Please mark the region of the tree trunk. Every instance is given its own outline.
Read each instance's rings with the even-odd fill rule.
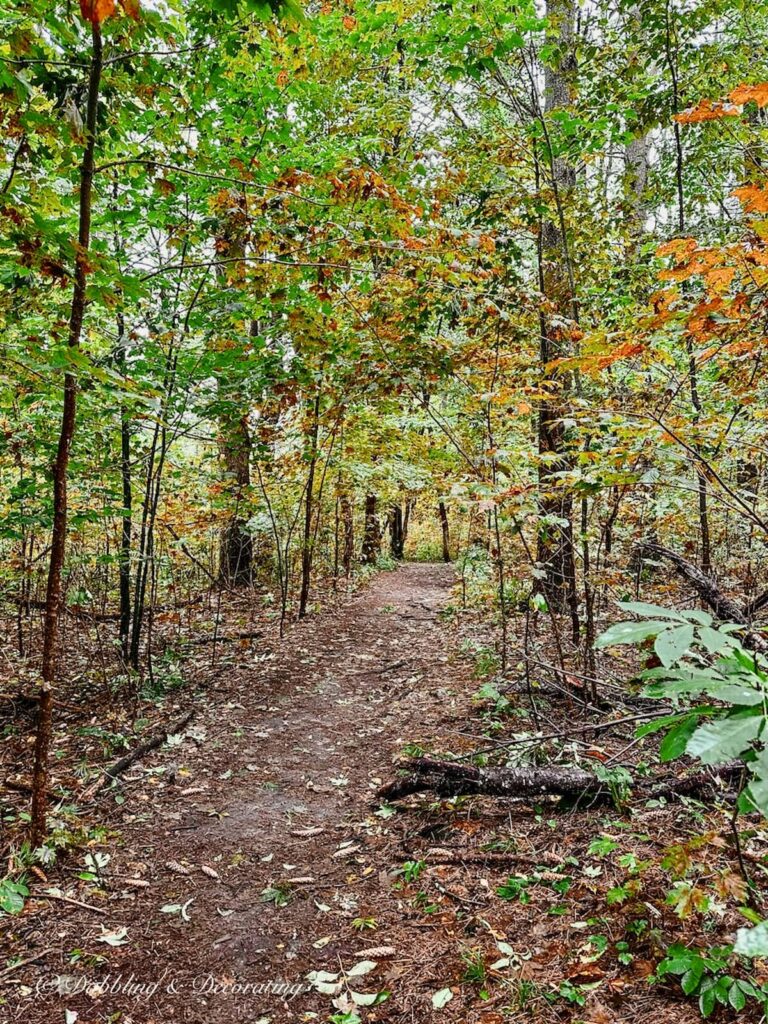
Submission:
[[[42,675],[34,756],[32,806],[31,811],[31,844],[34,849],[42,844],[46,833],[48,778],[48,766],[52,733],[52,687],[56,677],[59,651],[58,632],[61,597],[61,582],[67,538],[67,478],[69,458],[75,430],[77,398],[77,379],[74,373],[66,373],[64,381],[64,396],[59,439],[53,469],[53,524],[45,607],[42,661]],[[91,26],[92,48],[89,75],[85,126],[86,143],[80,168],[78,242],[68,334],[68,346],[73,349],[79,348],[85,311],[91,222],[98,102],[103,60],[103,48],[99,23],[93,22]]]
[[[343,532],[342,564],[344,571],[345,577],[349,578],[354,560],[354,524],[352,504],[348,493],[343,491],[340,497],[340,514]]]
[[[234,499],[234,510],[221,535],[219,571],[222,583],[229,586],[245,586],[251,583],[253,552],[253,539],[247,527],[247,519],[239,512],[245,490],[250,486],[250,467],[251,439],[246,413],[236,421],[220,419],[220,449],[223,472]]]
[[[368,565],[375,564],[380,554],[381,539],[378,519],[376,514],[377,506],[377,497],[375,493],[368,493],[365,499],[364,528],[361,555],[361,563]]]
[[[559,476],[571,468],[572,459],[567,450],[563,419],[566,413],[566,399],[572,385],[569,376],[562,374],[544,383],[551,396],[541,404],[539,415],[539,478],[541,517],[537,548],[537,559],[543,571],[540,588],[551,610],[560,613],[570,608],[575,633],[578,628],[578,597],[576,591],[572,498]],[[541,223],[539,246],[540,288],[553,313],[542,312],[540,320],[540,360],[546,377],[553,362],[573,353],[566,321],[576,322],[576,299],[564,217],[565,200],[575,185],[575,170],[567,160],[553,155],[551,141],[547,135],[549,173],[555,212]],[[547,131],[547,114],[569,105],[570,97],[567,75],[573,70],[573,0],[549,0],[547,14],[555,22],[558,43],[563,54],[556,68],[544,67],[545,102],[543,125]]]
[[[314,509],[314,488],[318,449],[320,398],[320,390],[318,386],[313,408],[309,440],[311,444],[308,476],[306,489],[304,527],[302,546],[302,568],[298,618],[305,618],[310,590],[313,548],[313,537],[312,524]]]
[[[224,376],[217,377],[218,394],[226,410],[219,415],[219,445],[222,473],[232,504],[232,513],[221,534],[219,570],[221,582],[228,586],[248,586],[252,578],[253,540],[247,528],[247,519],[241,513],[242,502],[250,482],[250,466],[252,443],[248,422],[248,409],[235,383],[234,388]],[[216,238],[216,249],[227,261],[226,266],[218,267],[217,276],[223,287],[243,287],[245,279],[244,262],[248,221],[246,201],[243,194],[233,188],[225,192],[225,207],[221,215],[221,228]],[[250,326],[253,335],[258,326],[254,323]]]
[[[447,509],[444,502],[440,501],[438,505],[438,509],[441,528],[442,540],[442,555],[443,561],[447,563],[451,561],[449,523]]]
[[[124,662],[128,665],[130,650],[131,607],[131,580],[130,571],[132,532],[132,512],[131,443],[130,418],[124,402],[120,410],[120,425],[121,453],[120,462],[123,500],[119,562],[119,595],[120,605],[119,634],[121,655]],[[125,375],[126,369],[125,326],[123,314],[118,314],[118,338],[117,361],[119,372]]]
[[[404,531],[404,518],[402,509],[399,503],[393,503],[391,510],[389,525],[390,525],[390,550],[393,558],[400,560],[403,556],[405,538]]]

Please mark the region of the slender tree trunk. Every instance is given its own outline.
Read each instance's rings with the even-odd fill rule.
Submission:
[[[545,66],[545,104],[542,122],[546,136],[550,182],[555,210],[541,225],[539,244],[539,270],[541,291],[554,310],[554,315],[542,314],[540,320],[540,358],[545,377],[554,361],[572,354],[572,346],[565,320],[577,321],[576,299],[564,215],[565,202],[576,184],[575,170],[567,160],[554,155],[548,133],[548,114],[570,104],[568,75],[574,68],[573,46],[574,0],[548,0],[547,13],[554,23],[562,55],[557,68]],[[546,383],[552,397],[541,403],[539,415],[539,481],[542,519],[537,544],[537,560],[543,571],[540,588],[551,610],[559,614],[570,608],[575,634],[578,630],[578,597],[576,591],[572,497],[559,476],[571,468],[572,459],[568,452],[563,422],[571,380],[563,373]]]
[[[402,508],[399,503],[393,503],[390,516],[390,550],[393,557],[399,560],[403,558],[404,546],[405,539],[404,532],[404,518]]]
[[[248,586],[252,580],[253,539],[247,528],[247,520],[242,514],[243,497],[251,482],[250,471],[252,443],[248,422],[248,407],[240,395],[222,375],[217,382],[218,394],[226,409],[219,417],[219,446],[222,474],[227,488],[231,495],[233,511],[221,534],[219,571],[222,583],[228,586]],[[216,238],[216,249],[228,262],[217,271],[217,277],[222,287],[243,288],[245,280],[244,262],[248,221],[245,195],[233,188],[226,191],[226,207],[221,216],[221,229]],[[258,323],[252,322],[251,335],[258,333]]]
[[[447,508],[444,502],[440,501],[438,504],[438,509],[442,538],[442,554],[443,562],[451,562],[450,539],[449,522]]]
[[[348,493],[344,491],[340,494],[339,508],[343,532],[342,565],[344,570],[345,577],[350,577],[354,556],[354,523],[352,503]]]
[[[124,402],[120,409],[120,423],[121,455],[120,459],[123,505],[122,509],[121,532],[119,559],[119,590],[120,608],[119,633],[121,654],[124,662],[128,664],[130,651],[131,605],[131,575],[130,571],[132,530],[131,436],[129,414]],[[117,363],[119,372],[126,374],[125,326],[124,317],[121,312],[118,316],[118,334]]]
[[[64,395],[59,440],[53,468],[53,524],[45,607],[42,661],[42,675],[34,756],[32,805],[31,810],[31,843],[34,848],[43,843],[46,832],[48,781],[48,767],[52,733],[52,687],[56,678],[59,652],[58,633],[61,593],[61,584],[67,537],[67,479],[69,458],[75,430],[77,398],[77,377],[72,373],[66,373],[64,383]],[[85,310],[92,207],[92,193],[95,159],[98,102],[103,62],[103,49],[100,25],[94,22],[91,27],[92,44],[85,125],[86,143],[80,168],[78,246],[75,262],[74,284],[68,331],[68,346],[75,349],[79,348]]]
[[[220,576],[223,583],[230,586],[245,586],[251,583],[253,555],[253,539],[247,527],[247,521],[240,511],[243,496],[251,481],[250,472],[251,438],[246,413],[235,421],[224,418],[220,421],[220,449],[223,473],[234,497],[234,508],[230,519],[223,530],[220,541]]]
[[[361,562],[366,565],[375,564],[379,556],[381,540],[379,525],[376,513],[377,509],[377,495],[373,493],[368,493],[365,499],[364,528],[361,555]]]
[[[305,500],[304,530],[302,544],[302,562],[300,595],[298,613],[298,619],[305,617],[310,593],[313,547],[313,534],[312,525],[314,510],[314,489],[318,450],[320,399],[320,388],[319,385],[314,401],[310,433],[310,458]]]
[[[710,532],[708,509],[708,490],[707,477],[698,458],[694,468],[696,478],[700,541],[700,560],[702,569],[706,574],[712,571]],[[684,156],[679,122],[673,119],[677,200],[678,228],[680,235],[684,234],[686,225],[684,197]],[[669,0],[665,7],[665,52],[672,85],[672,114],[678,115],[680,103],[676,45],[673,45],[673,35]],[[698,370],[692,344],[688,338],[686,346],[691,403],[694,411],[693,420],[694,429],[697,429],[702,415],[702,406],[698,383]],[[694,438],[693,448],[697,455],[701,454],[700,439]]]

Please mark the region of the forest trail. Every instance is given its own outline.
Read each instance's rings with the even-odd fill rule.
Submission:
[[[159,982],[158,991],[133,998],[125,991],[21,1001],[13,1019],[64,1019],[64,1009],[76,1010],[86,1024],[122,1010],[133,1023],[299,1021],[312,1010],[324,1021],[333,1011],[329,998],[310,991],[287,1001],[278,993],[211,991],[230,982],[301,986],[308,970],[350,968],[367,948],[393,946],[406,952],[391,931],[404,928],[390,869],[402,866],[403,852],[389,849],[388,822],[376,816],[374,791],[405,744],[425,738],[433,726],[424,719],[453,712],[456,675],[447,627],[440,623],[439,612],[448,600],[454,576],[449,565],[410,564],[378,576],[351,601],[293,628],[271,658],[252,670],[235,686],[227,679],[229,702],[206,713],[204,699],[188,740],[153,757],[143,767],[140,793],[132,785],[117,826],[125,843],[109,865],[108,875],[140,877],[151,884],[110,901],[104,918],[64,906],[57,951],[36,974],[49,977],[60,972],[97,980]],[[357,986],[368,992],[391,987],[400,955],[388,956]],[[66,953],[74,947],[108,956],[108,965],[71,968]],[[97,944],[102,925],[111,932],[126,927],[128,943],[114,948]],[[411,1013],[393,1000],[381,1007],[382,1020],[411,1020]],[[407,959],[419,958],[419,933],[408,942]],[[375,930],[355,930],[352,920],[375,918]],[[167,907],[185,905],[188,922]],[[165,762],[166,776],[144,772]]]

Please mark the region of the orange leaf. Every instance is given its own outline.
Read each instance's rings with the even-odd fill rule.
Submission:
[[[277,77],[276,82],[277,86],[281,89],[285,88],[289,80],[288,72],[283,68],[279,73]]]
[[[115,0],[80,0],[80,9],[83,18],[97,26],[115,13]]]
[[[356,28],[357,24],[357,19],[350,15],[346,15],[343,19],[342,23],[344,28],[348,31],[352,31]]]
[[[749,102],[755,102],[758,107],[764,107],[768,105],[768,82],[758,83],[759,84],[749,85],[744,82],[731,92],[729,96],[730,102],[742,105]]]
[[[750,185],[738,188],[733,191],[733,195],[737,196],[743,205],[746,212],[768,213],[768,189]]]
[[[741,112],[738,106],[732,103],[714,102],[708,99],[702,99],[696,106],[676,115],[674,119],[680,123],[693,123],[716,120],[726,117],[739,115]]]
[[[732,267],[721,267],[711,269],[705,273],[704,278],[708,289],[714,292],[723,292],[727,290],[735,275],[735,269]]]

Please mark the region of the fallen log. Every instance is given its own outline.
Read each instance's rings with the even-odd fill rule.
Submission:
[[[649,555],[664,559],[672,564],[676,571],[693,589],[701,600],[709,606],[720,619],[746,625],[750,625],[746,615],[736,601],[723,594],[710,576],[675,552],[659,544],[650,542],[643,542],[637,546],[642,556]]]
[[[710,576],[675,552],[657,543],[645,542],[638,545],[641,556],[649,555],[664,559],[672,564],[679,576],[689,584],[701,600],[723,621],[734,622],[749,628],[744,635],[744,646],[763,652],[768,651],[768,642],[758,633],[751,629],[753,616],[768,602],[768,592],[742,606],[722,592]]]
[[[187,638],[184,642],[189,645],[202,645],[224,643],[258,639],[264,636],[263,631],[243,631],[232,634],[208,635],[200,637]]]
[[[590,772],[576,767],[516,768],[487,768],[459,762],[422,757],[406,761],[402,766],[406,773],[381,787],[377,793],[378,798],[389,801],[397,800],[414,793],[431,791],[442,797],[453,797],[463,795],[483,795],[518,800],[551,796],[600,802],[612,801],[616,790]],[[742,767],[739,763],[722,767],[716,775],[704,771],[680,777],[635,780],[631,788],[646,798],[701,796],[717,792],[724,796],[726,786],[740,777]]]
[[[157,730],[128,753],[105,769],[101,779],[84,793],[84,798],[89,799],[110,785],[116,778],[149,752],[159,747],[166,742],[169,736],[181,732],[190,722],[194,714],[194,710],[185,713],[167,726]]]

